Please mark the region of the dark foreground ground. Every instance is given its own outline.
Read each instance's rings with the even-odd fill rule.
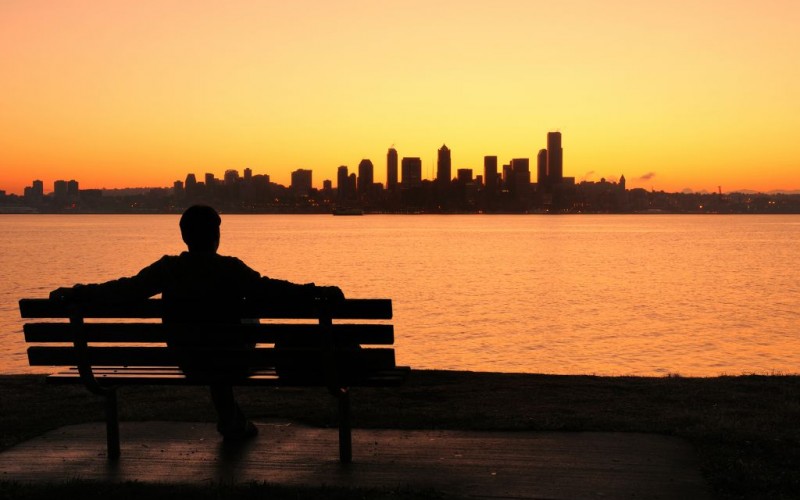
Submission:
[[[666,378],[559,376],[432,371],[415,371],[405,387],[388,389],[355,389],[353,395],[353,424],[358,428],[500,431],[585,431],[653,433],[680,437],[693,444],[700,459],[701,471],[719,498],[800,498],[800,376],[749,376],[706,378]],[[0,450],[55,428],[102,418],[101,401],[81,388],[46,386],[41,376],[0,376]],[[33,487],[0,482],[0,498],[86,497],[89,488],[94,498],[170,498],[176,495],[210,498],[311,498],[323,495],[328,498],[439,498],[436,491],[308,490],[258,485],[194,489],[190,486],[90,485],[72,482],[57,487]],[[139,387],[120,390],[121,420],[126,421],[213,421],[213,414],[203,388]],[[317,427],[332,426],[336,414],[330,397],[321,389],[240,389],[240,401],[252,418],[290,420]]]
[[[447,499],[494,500],[595,500],[599,498],[670,500],[711,500],[710,488],[701,475],[695,451],[686,440],[664,435],[620,432],[493,431],[357,429],[353,436],[354,454],[352,463],[345,465],[337,460],[337,430],[283,421],[258,421],[259,438],[235,445],[219,440],[214,423],[197,422],[129,421],[121,423],[121,458],[117,461],[106,460],[104,423],[96,422],[61,427],[0,453],[0,480],[29,485],[62,484],[67,480],[80,480],[84,485],[106,483],[125,485],[133,482],[146,483],[154,487],[172,484],[202,489],[219,485],[242,486],[257,483],[307,490],[330,488],[360,492],[370,489],[386,493],[398,491],[435,492]]]

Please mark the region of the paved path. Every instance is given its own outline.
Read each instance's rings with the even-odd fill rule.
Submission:
[[[241,447],[224,446],[210,423],[122,422],[122,457],[115,466],[105,459],[105,435],[103,423],[91,423],[60,428],[0,453],[0,479],[43,482],[77,478],[93,480],[179,483],[266,482],[287,485],[309,485],[432,488],[451,494],[476,498],[557,499],[610,498],[701,499],[710,497],[691,447],[680,439],[648,434],[609,433],[353,430],[354,462],[346,466],[338,463],[337,431],[286,423],[259,423],[260,436]]]

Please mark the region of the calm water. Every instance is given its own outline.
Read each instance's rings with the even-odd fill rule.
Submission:
[[[352,217],[223,215],[221,254],[235,255],[267,276],[301,282],[340,285],[348,296],[358,298],[390,297],[394,300],[398,363],[424,368],[575,374],[696,375],[800,372],[800,279],[796,270],[800,257],[800,216],[377,216]],[[43,297],[53,288],[78,282],[95,282],[133,274],[165,253],[182,252],[177,216],[95,215],[0,215],[0,372],[31,372],[25,358],[17,301],[20,297]]]

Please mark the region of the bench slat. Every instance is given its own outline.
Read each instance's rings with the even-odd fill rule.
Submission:
[[[258,343],[274,343],[279,341],[304,342],[309,343],[319,339],[322,328],[317,324],[210,324],[188,325],[189,333],[193,337],[208,335],[218,338],[222,335],[242,335],[245,340]],[[177,326],[158,323],[135,324],[131,323],[88,323],[81,326],[84,339],[89,342],[138,343],[163,343],[167,341],[169,329]],[[394,343],[394,332],[393,325],[376,324],[336,324],[331,326],[333,335],[346,342],[368,345],[390,345]],[[73,326],[68,323],[26,323],[23,328],[26,342],[72,342],[74,338]]]
[[[178,386],[201,385],[207,385],[207,382],[200,379],[187,378],[180,370],[167,368],[154,369],[150,372],[140,373],[134,370],[122,369],[117,369],[113,372],[97,371],[97,379],[99,383],[117,386],[144,385],[174,385]],[[396,367],[388,370],[377,370],[359,378],[347,380],[350,386],[371,387],[398,386],[406,380],[410,367]],[[284,385],[285,381],[280,378],[274,370],[261,370],[255,372],[248,377],[237,382],[236,386],[277,386]],[[50,375],[46,380],[51,384],[64,385],[82,383],[76,368]],[[324,380],[317,380],[309,379],[301,381],[293,381],[290,385],[311,386],[324,385]]]
[[[278,304],[248,303],[226,304],[213,309],[236,310],[239,317],[248,318],[279,319],[291,318],[296,319],[319,319],[323,307],[331,307],[330,314],[333,319],[392,319],[392,305],[390,299],[349,299],[333,305],[315,301],[306,303]],[[22,318],[68,318],[73,317],[96,318],[132,318],[139,319],[164,317],[166,311],[163,301],[159,299],[150,299],[139,302],[115,304],[91,303],[82,304],[44,299],[20,299],[19,304]],[[202,306],[191,304],[197,310],[205,310]]]
[[[319,349],[306,349],[296,348],[288,349],[258,348],[250,350],[176,350],[164,347],[132,347],[88,347],[86,352],[88,363],[94,366],[178,366],[181,359],[185,360],[189,359],[195,365],[222,367],[227,366],[274,367],[278,365],[301,369],[322,369],[330,356],[329,352]],[[349,369],[379,369],[395,367],[395,349],[382,348],[337,351],[336,358],[341,364]],[[30,366],[76,366],[79,361],[79,355],[73,347],[32,346],[27,349]]]

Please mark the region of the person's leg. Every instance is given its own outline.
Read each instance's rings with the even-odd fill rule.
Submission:
[[[234,397],[232,385],[216,384],[210,386],[210,392],[212,401],[218,416],[217,430],[227,439],[244,439],[255,436],[258,432],[256,427],[252,423],[247,420],[236,401]]]

